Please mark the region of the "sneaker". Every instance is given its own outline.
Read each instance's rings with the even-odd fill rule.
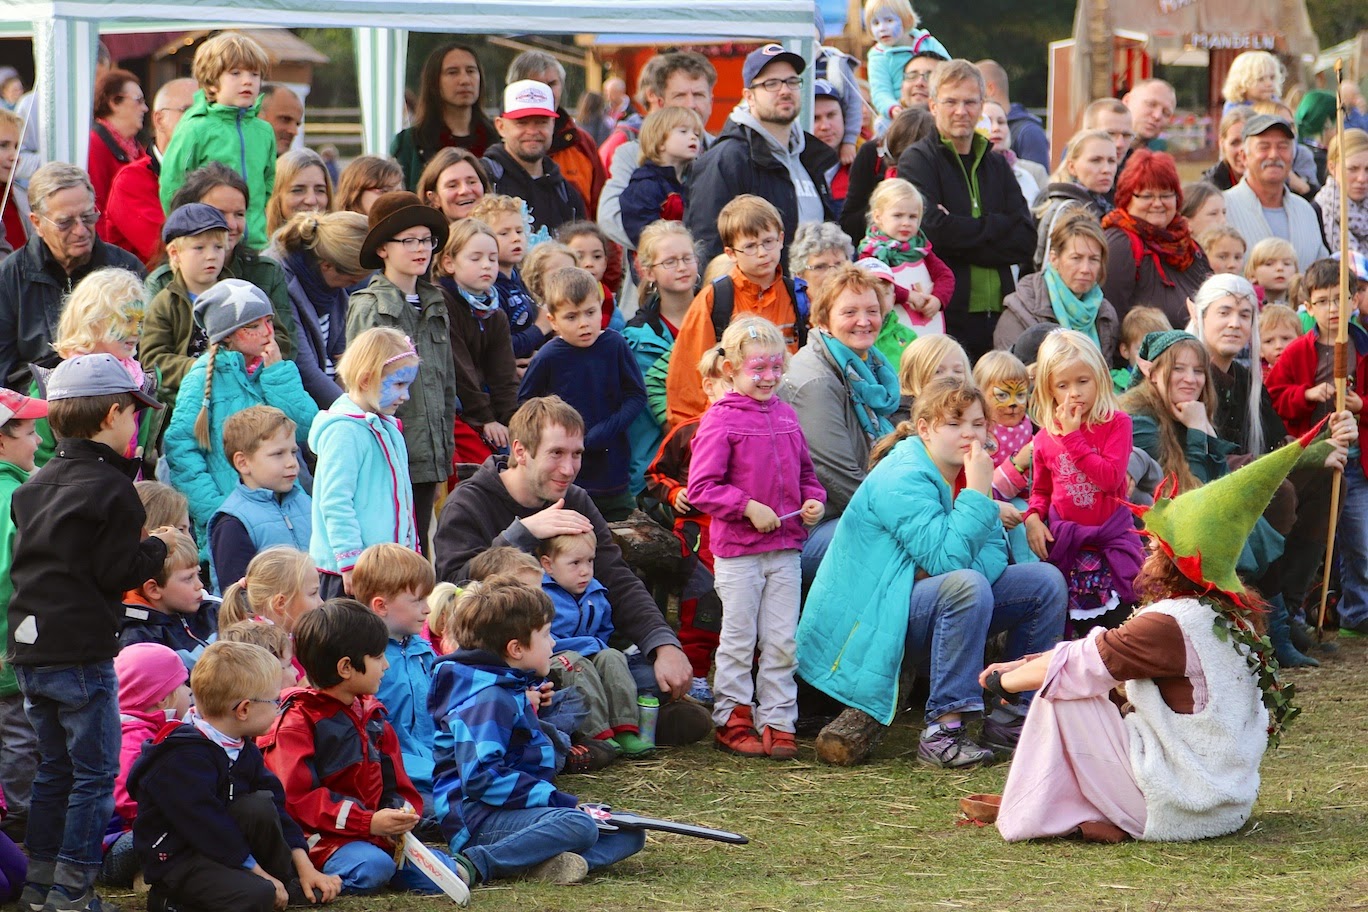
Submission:
[[[70,897],[63,887],[54,886],[48,895],[46,903],[41,907],[42,912],[119,912],[118,907],[102,901],[92,887],[75,897]]]
[[[697,701],[685,696],[673,701],[665,702],[660,705],[655,742],[657,746],[676,746],[693,743],[703,740],[713,729],[712,718],[707,708]]]
[[[711,708],[716,700],[712,689],[706,677],[693,677],[692,684],[688,696],[703,705]]]
[[[46,899],[52,885],[48,885],[26,882],[23,888],[19,902],[21,909],[30,912],[41,912],[46,903]]]
[[[762,742],[765,753],[773,760],[792,760],[797,758],[798,752],[794,734],[790,732],[778,730],[767,725],[762,732]]]
[[[551,883],[557,885],[568,885],[578,883],[584,880],[588,872],[588,864],[582,856],[569,852],[563,852],[527,870],[524,875],[526,878]]]
[[[748,757],[766,757],[767,753],[764,742],[754,728],[751,707],[747,706],[737,706],[732,711],[724,725],[716,728],[714,745],[715,749]]]
[[[462,854],[456,853],[451,856],[456,863],[456,872],[462,881],[468,886],[477,886],[481,881],[481,876],[478,869],[470,859]]]
[[[643,739],[636,733],[624,731],[615,735],[614,739],[619,745],[623,757],[630,759],[642,759],[651,755],[656,747]]]
[[[969,736],[963,724],[952,728],[936,725],[933,733],[922,733],[918,746],[917,757],[921,764],[934,767],[955,769],[968,767],[989,761],[993,756],[992,750],[978,745]]]
[[[984,717],[982,733],[980,744],[997,752],[1008,753],[1014,752],[1019,742],[1024,725],[1025,716],[995,712]]]

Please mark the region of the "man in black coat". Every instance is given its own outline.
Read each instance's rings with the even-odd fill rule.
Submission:
[[[1005,296],[1015,288],[1011,266],[1029,262],[1034,252],[1036,232],[1027,204],[1009,164],[1003,156],[992,153],[987,138],[974,130],[981,116],[985,92],[984,78],[974,65],[962,59],[941,63],[932,74],[930,110],[936,121],[937,133],[909,147],[898,160],[898,175],[916,185],[925,199],[922,229],[936,254],[955,272],[955,291],[945,308],[946,330],[963,345],[973,361],[993,348],[993,333]]]
[[[834,220],[837,213],[825,175],[839,163],[837,152],[795,124],[800,111],[801,74],[806,66],[803,58],[771,42],[747,56],[743,68],[745,110],[738,106],[712,147],[697,159],[692,169],[685,222],[703,253],[705,263],[724,249],[716,226],[721,209],[739,194],[755,194],[773,203],[782,216],[785,245],[794,237],[799,224]]]
[[[0,263],[0,383],[27,392],[29,362],[52,368],[59,361],[51,346],[65,296],[88,274],[103,267],[120,267],[144,278],[143,266],[134,255],[101,241],[94,228],[99,217],[93,187],[85,171],[68,163],[54,162],[41,167],[31,178],[29,189],[33,233],[27,244]]]

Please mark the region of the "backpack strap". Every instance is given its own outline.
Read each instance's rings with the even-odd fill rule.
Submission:
[[[716,339],[720,343],[723,333],[733,317],[735,304],[735,286],[730,276],[725,275],[713,281],[712,285],[714,297],[711,317]],[[808,333],[806,312],[800,308],[798,295],[792,277],[783,274],[782,280],[795,314],[794,325],[799,348],[806,344]]]

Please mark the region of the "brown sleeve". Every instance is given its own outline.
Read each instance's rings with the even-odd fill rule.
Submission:
[[[1129,620],[1120,627],[1101,634],[1097,641],[1098,652],[1109,673],[1118,680],[1171,678],[1184,676],[1186,668],[1186,647],[1180,626],[1171,616],[1158,612],[1147,612]]]

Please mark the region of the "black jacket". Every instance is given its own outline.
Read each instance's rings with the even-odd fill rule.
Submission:
[[[859,147],[850,169],[846,195],[840,217],[840,225],[858,249],[867,232],[869,201],[873,191],[885,177],[887,166],[881,151],[882,142],[870,140]]]
[[[507,151],[502,142],[488,148],[483,159],[495,193],[521,198],[527,204],[534,231],[545,227],[554,233],[562,224],[586,218],[586,205],[579,191],[564,178],[558,165],[548,156],[543,159],[543,176],[535,179]]]
[[[476,555],[492,547],[510,546],[531,554],[540,542],[520,521],[550,505],[523,507],[510,494],[498,475],[507,467],[507,457],[493,456],[468,480],[455,488],[441,510],[433,542],[438,578],[457,583],[468,579],[468,564]],[[650,593],[626,563],[603,518],[584,489],[572,484],[564,494],[565,509],[575,511],[591,520],[598,543],[595,561],[595,577],[608,589],[615,628],[648,655],[659,646],[680,644]]]
[[[120,647],[118,635],[124,612],[122,594],[156,575],[166,559],[167,547],[158,537],[141,538],[146,515],[131,479],[141,463],[124,458],[105,445],[85,438],[58,439],[54,457],[13,493],[11,509],[16,531],[12,577],[14,592],[9,608],[9,659],[17,665],[86,664],[113,659]]]
[[[933,246],[934,252],[955,274],[955,292],[945,309],[962,313],[968,310],[973,290],[971,267],[995,269],[1001,282],[997,304],[1015,288],[1010,266],[1031,263],[1035,248],[1037,230],[1012,169],[1003,156],[983,151],[975,171],[978,186],[979,214],[975,216],[970,184],[966,179],[966,171],[957,153],[936,132],[906,149],[897,163],[898,175],[916,185],[925,199],[922,229]],[[986,140],[976,134],[974,152],[979,154]]]
[[[279,779],[265,766],[260,751],[252,739],[246,739],[236,761],[231,763],[224,749],[209,739],[191,723],[169,723],[153,740],[147,741],[129,773],[127,783],[129,793],[137,801],[138,813],[133,829],[135,849],[148,882],[156,883],[193,852],[232,868],[240,868],[251,852],[246,838],[228,812],[229,805],[239,797],[269,790],[277,807],[285,840],[292,850],[308,848],[301,829],[286,812],[284,791]]]
[[[779,210],[783,223],[786,251],[798,228],[797,194],[787,167],[775,157],[768,140],[753,129],[731,120],[710,148],[696,160],[691,171],[685,222],[702,252],[704,264],[724,251],[717,227],[717,218],[723,207],[738,195],[753,194],[770,201]],[[832,198],[825,173],[840,162],[836,152],[809,133],[805,135],[805,147],[799,158],[821,197],[825,219],[834,221],[839,210]]]
[[[94,237],[91,259],[69,276],[53,258],[44,240],[35,232],[24,246],[0,262],[0,383],[22,392],[27,390],[28,380],[26,365],[31,362],[52,368],[60,360],[52,349],[63,300],[80,280],[94,270],[105,267],[120,267],[134,272],[140,279],[145,277],[143,266],[136,256]],[[21,370],[24,374],[11,379],[11,375]]]

